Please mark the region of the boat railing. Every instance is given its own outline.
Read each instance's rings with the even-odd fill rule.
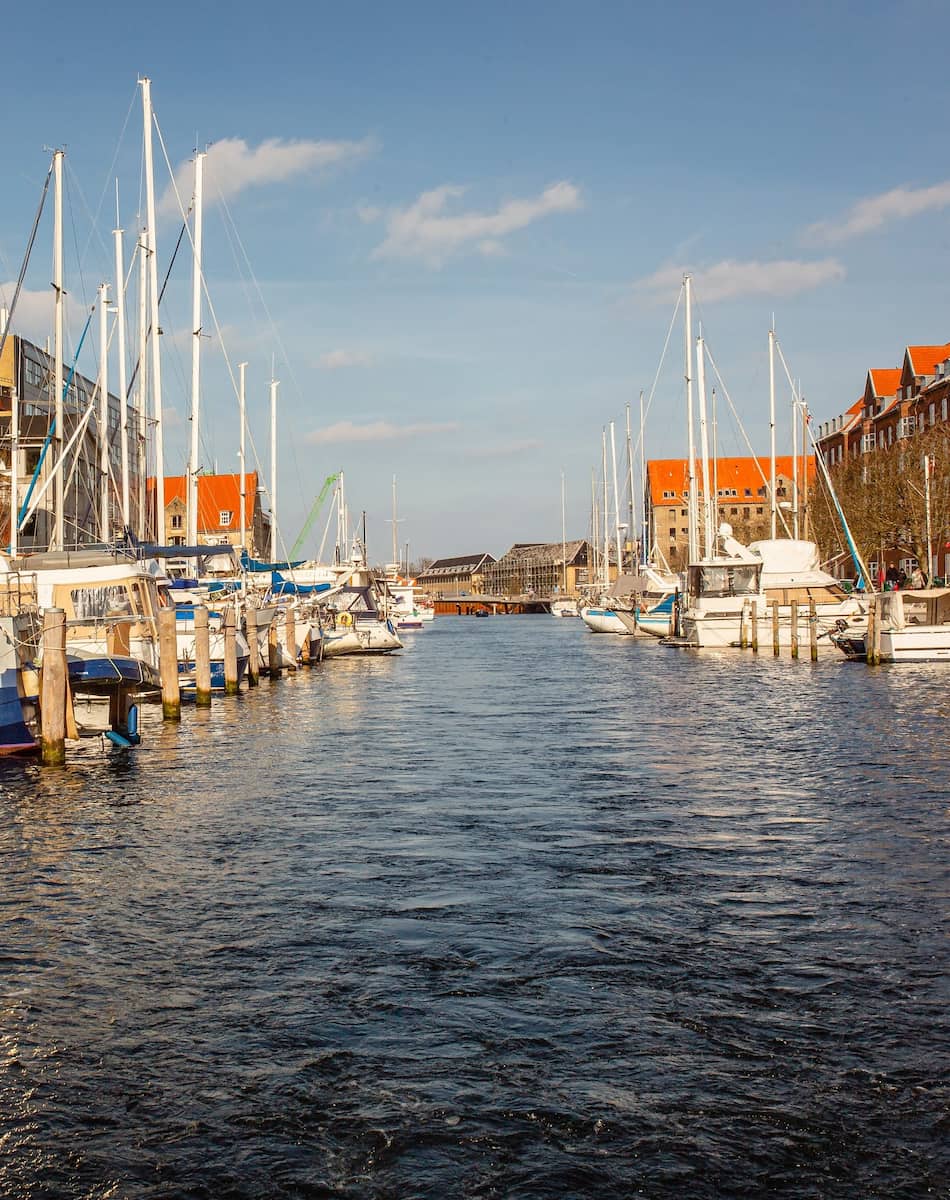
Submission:
[[[36,572],[11,571],[0,576],[0,616],[14,616],[27,610],[35,612],[37,608]]]

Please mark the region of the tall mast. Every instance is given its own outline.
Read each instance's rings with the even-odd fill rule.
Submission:
[[[596,471],[592,468],[591,475],[591,515],[593,562],[594,573],[599,580],[602,573],[599,550],[599,517],[596,493]]]
[[[121,500],[123,531],[128,532],[131,524],[128,411],[126,357],[125,310],[125,276],[123,238],[123,229],[117,228],[113,231],[115,260],[116,327],[118,346],[118,392],[120,407]],[[117,182],[117,227],[119,223],[118,204],[118,186]]]
[[[138,324],[138,470],[138,498],[139,502],[138,521],[139,540],[144,541],[149,535],[148,501],[149,453],[149,229],[143,229],[139,237],[138,251],[139,263]]]
[[[99,326],[99,355],[100,359],[99,372],[99,483],[99,540],[106,545],[110,539],[109,504],[108,370],[108,283],[101,283],[98,288]]]
[[[193,225],[192,350],[191,399],[191,442],[187,484],[187,543],[192,546],[198,544],[198,481],[197,477],[200,447],[200,371],[202,255],[202,199],[203,153],[196,152],[194,168]]]
[[[800,396],[802,424],[802,454],[801,458],[802,478],[802,536],[805,540],[809,540],[809,489],[807,463],[808,411],[804,398]]]
[[[610,560],[609,509],[606,438],[606,427],[602,431],[602,456],[603,504],[603,554],[602,558],[603,572],[603,588],[607,588],[609,584]]]
[[[53,272],[54,306],[54,435],[53,440],[54,462],[54,525],[51,549],[64,550],[64,511],[65,507],[63,461],[64,430],[63,362],[63,227],[62,167],[64,152],[56,149],[53,156],[54,178],[54,249]]]
[[[688,445],[687,485],[688,489],[687,503],[688,525],[688,559],[691,563],[698,559],[698,519],[697,492],[695,470],[695,453],[693,399],[691,309],[691,278],[687,274],[684,279],[685,295],[685,367]]]
[[[278,380],[272,378],[270,385],[271,465],[270,493],[272,521],[272,533],[271,540],[272,558],[277,559],[276,551],[278,532],[277,485],[277,401]]]
[[[623,561],[619,514],[619,497],[617,481],[617,467],[615,433],[615,422],[610,421],[610,433],[614,514],[615,537],[617,558],[618,578],[623,572]]]
[[[628,501],[628,524],[630,543],[630,563],[632,572],[639,568],[639,562],[637,552],[637,528],[635,514],[633,452],[631,430],[631,407],[628,401],[626,407],[626,437]]]
[[[162,400],[159,314],[158,310],[159,298],[157,262],[157,246],[152,143],[152,111],[149,78],[144,78],[140,80],[142,88],[144,149],[147,217],[148,234],[147,238],[149,273],[149,313],[151,324],[150,340],[151,354],[151,374],[155,436],[155,489],[156,501],[155,524],[156,540],[160,545],[165,539],[165,497]]]
[[[565,476],[562,468],[561,475],[561,505],[562,527],[562,592],[566,593],[567,589],[566,537],[566,518],[565,495]]]
[[[239,367],[239,455],[240,480],[239,484],[240,506],[240,542],[242,549],[246,549],[246,395],[245,390],[246,362],[240,362]]]
[[[19,507],[18,482],[19,448],[19,403],[18,384],[15,353],[11,397],[10,438],[11,439],[10,462],[10,556],[16,559],[18,552],[18,529]],[[0,315],[0,341],[7,332],[9,318],[5,308]]]
[[[705,368],[704,359],[704,341],[701,331],[696,344],[697,383],[699,394],[700,431],[704,503],[703,507],[705,552],[708,557],[714,554],[714,529],[712,499],[710,489],[709,450],[706,414]]]
[[[770,404],[770,482],[769,486],[770,498],[770,537],[774,540],[777,536],[776,458],[775,390],[774,351],[775,343],[774,320],[769,332],[769,372]]]
[[[793,537],[798,540],[799,534],[799,507],[798,484],[798,402],[797,389],[793,387],[792,407],[792,501]]]
[[[392,562],[398,573],[399,554],[398,541],[397,508],[397,480],[395,475],[393,475],[392,486]]]
[[[647,481],[645,465],[644,426],[644,395],[641,389],[639,399],[639,430],[640,452],[640,479],[642,496],[641,497],[643,516],[643,536],[641,550],[641,560],[649,563],[651,550],[647,498]]]

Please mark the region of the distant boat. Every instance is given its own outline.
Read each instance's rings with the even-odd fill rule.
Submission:
[[[577,601],[572,598],[563,598],[552,601],[550,607],[550,614],[555,617],[561,618],[566,617],[579,617]]]
[[[880,654],[882,662],[950,661],[950,588],[928,589],[885,592],[878,597],[880,628]],[[850,659],[865,659],[867,655],[867,621],[858,624],[843,621],[829,639]]]

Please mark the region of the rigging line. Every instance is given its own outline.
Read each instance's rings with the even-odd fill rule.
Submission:
[[[233,366],[225,344],[221,327],[217,317],[213,302],[208,291],[202,270],[202,290],[208,303],[210,313],[219,341],[236,399],[240,393],[239,386],[235,377]],[[153,111],[153,116],[160,145],[171,179],[174,192],[181,212],[185,213],[181,200],[180,195],[157,117]],[[272,502],[268,487],[260,481],[264,478],[262,469],[259,474],[259,487]],[[252,436],[249,437],[255,461],[260,469],[261,464]],[[189,236],[189,241],[192,241],[192,234],[185,219],[179,242],[179,246],[186,230]],[[284,546],[286,557],[286,545],[278,528],[274,532]]]
[[[53,170],[53,165],[51,160],[44,183],[33,225],[27,245],[5,326],[0,333],[0,356],[6,344],[8,334],[28,267],[42,214]]]
[[[65,187],[64,189],[77,260],[77,268],[81,292],[83,307],[88,309],[89,303],[86,291],[86,285],[81,263],[79,259],[78,236],[72,199],[72,187]],[[66,182],[71,183],[74,177],[71,169],[67,166],[66,177]]]
[[[183,238],[186,226],[182,226],[180,233],[159,293],[159,303],[163,299],[175,261],[177,257]],[[141,358],[137,357],[127,388],[126,401],[132,394],[133,387],[141,364]],[[151,333],[152,326],[150,322],[146,331],[147,340]],[[130,267],[130,277],[132,268]]]
[[[133,90],[128,110],[116,143],[111,163],[106,174],[106,181],[96,207],[95,213],[92,217],[92,224],[89,235],[83,250],[83,259],[87,253],[94,232],[98,232],[98,221],[106,193],[109,188],[112,179],[115,166],[128,125],[138,94],[138,84]]]
[[[216,189],[220,203],[228,221],[231,225],[236,239],[246,264],[251,279],[270,327],[270,332],[280,351],[284,365],[286,366],[299,401],[304,402],[303,392],[276,324],[269,309],[225,197],[218,186]],[[304,493],[295,443],[291,446],[297,480],[299,497],[303,499]]]
[[[94,217],[85,196],[78,176],[72,169],[70,164],[66,161],[66,167],[72,186],[76,189],[83,207],[92,227],[81,255],[79,254],[77,237],[77,258],[80,271],[82,271],[85,259],[93,234],[97,237],[105,259],[107,262],[112,252],[104,240],[98,227],[98,214]]]
[[[763,484],[768,488],[769,482],[763,471],[758,457],[753,449],[726,385],[718,368],[708,342],[704,340],[704,349],[707,357],[718,379],[730,408],[733,417],[752,458]],[[791,537],[790,530],[783,511],[778,508],[778,514],[787,537]]]
[[[681,284],[672,315],[661,355],[644,410],[644,420],[648,416],[658,384],[659,377],[664,363],[678,312],[683,299],[685,285]],[[639,434],[636,448],[639,449]]]

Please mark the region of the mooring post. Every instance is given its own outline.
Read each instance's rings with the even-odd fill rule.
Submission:
[[[745,650],[748,646],[747,625],[748,601],[744,599],[740,615],[740,636],[739,640],[741,649]]]
[[[195,704],[200,707],[208,707],[211,703],[211,680],[209,612],[205,605],[195,605],[193,609],[195,666]]]
[[[816,605],[813,596],[809,601],[810,652],[810,657],[812,662],[818,661],[818,631]]]
[[[258,610],[252,607],[246,607],[245,612],[246,637],[249,647],[248,674],[248,687],[253,688],[259,686],[260,660],[260,649],[258,633]]]
[[[278,641],[277,618],[276,616],[271,620],[268,630],[268,670],[270,678],[278,678],[281,672],[281,662],[280,649]]]
[[[160,651],[160,672],[162,696],[163,719],[171,721],[181,721],[180,689],[178,667],[176,613],[173,607],[160,609],[158,616]]]
[[[751,649],[754,654],[758,653],[758,607],[756,599],[753,599],[751,606]]]
[[[867,660],[870,665],[879,665],[881,660],[881,616],[880,595],[871,596],[868,613],[867,652]]]
[[[289,606],[286,611],[285,616],[285,649],[291,664],[290,669],[295,670],[297,658],[295,613],[293,607]]]
[[[790,606],[791,632],[791,656],[794,660],[799,658],[799,630],[798,626],[799,606],[798,600],[792,599]]]
[[[777,600],[772,600],[771,605],[772,629],[773,655],[778,658],[780,652],[779,633],[779,606]]]
[[[226,695],[237,695],[239,690],[236,627],[236,616],[234,606],[229,604],[225,609],[223,615],[224,651],[224,689]]]
[[[43,764],[59,766],[65,764],[66,709],[67,694],[66,624],[65,611],[61,608],[49,608],[44,611],[43,628],[43,650],[40,687],[41,757]]]

